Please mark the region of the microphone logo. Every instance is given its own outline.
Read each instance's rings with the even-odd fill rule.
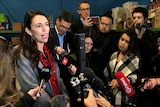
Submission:
[[[116,78],[118,81],[123,90],[126,94],[129,98],[130,97],[134,95],[135,93],[129,81],[121,71],[120,71],[116,73],[115,74]]]
[[[50,69],[46,68],[43,68],[41,71],[41,72],[48,73],[50,72]]]
[[[79,84],[80,84],[80,79],[79,81],[78,77],[72,77],[70,83],[73,85],[71,86],[75,86]]]
[[[68,60],[65,56],[62,61],[62,64],[65,65],[68,63]]]
[[[72,77],[70,82],[72,85],[73,86],[79,85],[80,83],[80,81],[85,80],[86,80],[88,79],[84,77],[84,73],[80,73],[78,77]]]
[[[125,92],[129,94],[130,92],[131,94],[131,89],[126,82],[123,77],[121,78],[120,79],[120,80],[125,88]]]

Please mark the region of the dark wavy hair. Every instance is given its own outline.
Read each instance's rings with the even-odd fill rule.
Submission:
[[[36,10],[30,10],[26,12],[24,18],[23,26],[22,31],[20,38],[20,42],[21,41],[18,47],[15,51],[14,53],[15,59],[14,61],[17,63],[18,58],[20,57],[20,53],[21,53],[27,58],[33,62],[32,64],[34,64],[31,66],[36,66],[38,64],[39,58],[39,52],[36,48],[36,41],[33,40],[29,34],[25,32],[25,28],[28,28],[30,31],[31,27],[32,19],[37,15],[42,15],[46,17],[48,19],[46,15],[40,11]]]
[[[138,50],[137,45],[138,47],[137,42],[137,37],[135,32],[133,31],[135,30],[129,29],[124,31],[123,32],[121,36],[124,34],[127,34],[130,38],[129,47],[128,45],[128,50],[125,52],[130,53],[138,54],[138,52],[137,48]]]
[[[133,10],[132,15],[135,13],[142,13],[144,18],[144,19],[148,18],[148,10],[146,8],[142,7],[137,7]]]

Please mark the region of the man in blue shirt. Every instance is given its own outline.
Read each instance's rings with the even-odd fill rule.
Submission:
[[[73,17],[72,14],[67,11],[63,11],[56,20],[56,23],[54,28],[52,29],[50,29],[50,35],[49,40],[48,42],[49,46],[54,54],[56,53],[60,55],[64,53],[65,52],[70,53],[71,49],[72,50],[74,46],[73,42],[74,44],[74,34],[70,32],[69,31],[71,25],[73,21]]]

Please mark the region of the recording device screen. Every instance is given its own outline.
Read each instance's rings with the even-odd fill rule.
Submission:
[[[98,24],[100,20],[100,17],[98,16],[91,16],[90,18],[92,19],[93,23],[94,24]]]

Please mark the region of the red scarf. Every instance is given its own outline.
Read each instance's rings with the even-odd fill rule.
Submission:
[[[55,70],[55,66],[53,62],[52,55],[52,54],[48,48],[48,47],[45,43],[43,49],[45,55],[45,57],[41,51],[39,57],[40,57],[40,61],[41,61],[44,67],[50,67],[50,68],[52,72],[50,77],[50,81],[52,86],[52,89],[54,93],[54,96],[58,95],[59,93],[58,89],[59,90],[57,79]]]

